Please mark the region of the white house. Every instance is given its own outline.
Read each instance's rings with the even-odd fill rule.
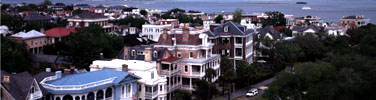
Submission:
[[[207,20],[203,20],[203,28],[206,29],[210,29],[210,25],[215,23],[215,21],[211,19]]]
[[[163,29],[166,27],[167,29],[171,29],[172,27],[172,25],[171,24],[163,25],[158,25],[148,24],[144,24],[146,25],[142,25],[142,31],[141,35],[143,36],[147,36],[147,38],[154,41],[158,41],[159,38],[162,33]]]
[[[128,72],[136,75],[137,76],[141,77],[141,79],[137,81],[138,83],[138,99],[136,100],[156,100],[154,99],[161,100],[166,100],[167,92],[167,79],[168,78],[159,76],[158,74],[156,61],[151,61],[145,60],[147,61],[137,60],[127,60],[115,59],[110,61],[100,60],[93,61],[93,62],[90,66],[90,70],[92,71],[106,69],[110,69],[120,71],[128,71]]]

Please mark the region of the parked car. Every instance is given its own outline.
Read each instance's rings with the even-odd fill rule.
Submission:
[[[257,95],[258,93],[258,92],[257,88],[253,88],[249,90],[248,90],[246,94],[247,97],[252,97]]]

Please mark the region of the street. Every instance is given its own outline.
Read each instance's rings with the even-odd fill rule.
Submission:
[[[244,87],[246,88],[239,89],[235,91],[235,92],[231,94],[231,100],[238,97],[242,96],[244,97],[239,98],[239,100],[246,100],[250,99],[244,96],[242,95],[245,95],[249,88],[248,87]],[[269,84],[275,80],[275,77],[272,77],[272,78],[265,80],[256,84],[251,86],[252,87],[257,88],[261,86],[264,86]],[[264,92],[264,90],[259,90],[257,95],[253,97],[250,98],[255,98],[261,96],[262,96],[262,95]],[[228,97],[228,95],[225,95],[222,97],[227,99]]]

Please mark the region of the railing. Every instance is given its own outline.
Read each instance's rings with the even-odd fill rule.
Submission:
[[[112,97],[107,97],[109,98],[105,98],[105,100],[112,100]]]
[[[145,98],[149,99],[153,99],[154,96],[155,98],[158,94],[158,91],[152,93],[148,92],[145,92]]]
[[[171,92],[182,87],[182,85],[180,84],[176,84],[178,85],[174,85],[170,87],[168,87],[168,92]],[[189,88],[189,85],[188,86]]]
[[[189,90],[193,90],[194,91],[196,87],[197,86],[192,85],[192,87],[191,89],[189,85],[182,85],[182,87],[181,85],[182,89]]]
[[[181,71],[178,69],[174,69],[176,70],[170,70],[172,71],[166,70],[161,70],[161,74],[164,75],[170,75],[175,74]]]
[[[63,85],[65,86],[61,85],[53,85],[45,83],[45,82],[50,80],[54,78],[52,77],[49,77],[45,78],[42,82],[41,80],[41,84],[42,84],[44,88],[55,90],[80,90],[93,87],[106,84],[111,83],[116,79],[116,77],[110,78],[103,80],[98,81],[85,84],[81,85]],[[56,77],[55,78],[56,80]]]

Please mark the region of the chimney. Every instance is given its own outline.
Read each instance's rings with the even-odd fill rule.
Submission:
[[[74,73],[75,69],[75,66],[70,66],[70,74]]]
[[[124,72],[128,72],[128,65],[127,64],[123,64],[122,67],[122,71]]]
[[[46,68],[45,71],[47,72],[51,72],[51,68]]]
[[[129,48],[125,46],[124,45],[123,54],[124,54],[123,58],[124,60],[128,60],[129,56]]]
[[[163,30],[162,35],[163,39],[167,39],[168,32],[167,27],[164,27]]]
[[[10,76],[8,75],[4,75],[3,77],[3,81],[2,82],[3,86],[7,89],[10,89],[10,84],[11,84],[10,80]]]
[[[222,29],[224,26],[224,19],[223,21],[222,19],[220,25]]]
[[[56,71],[55,73],[56,79],[58,79],[62,77],[62,72],[60,71]]]
[[[44,33],[44,28],[41,28],[40,31],[42,33]]]
[[[146,48],[145,49],[145,54],[144,61],[147,62],[151,62],[152,60],[152,48],[148,47]]]
[[[182,32],[183,36],[183,41],[185,42],[189,42],[189,25],[190,24],[186,23],[183,29],[183,34]]]
[[[71,70],[69,69],[64,69],[64,73],[66,74],[70,74],[71,72]]]
[[[104,57],[103,52],[102,54],[101,52],[99,56],[102,60]]]
[[[210,26],[210,31],[213,32],[214,32],[214,29],[215,27],[212,23]]]

